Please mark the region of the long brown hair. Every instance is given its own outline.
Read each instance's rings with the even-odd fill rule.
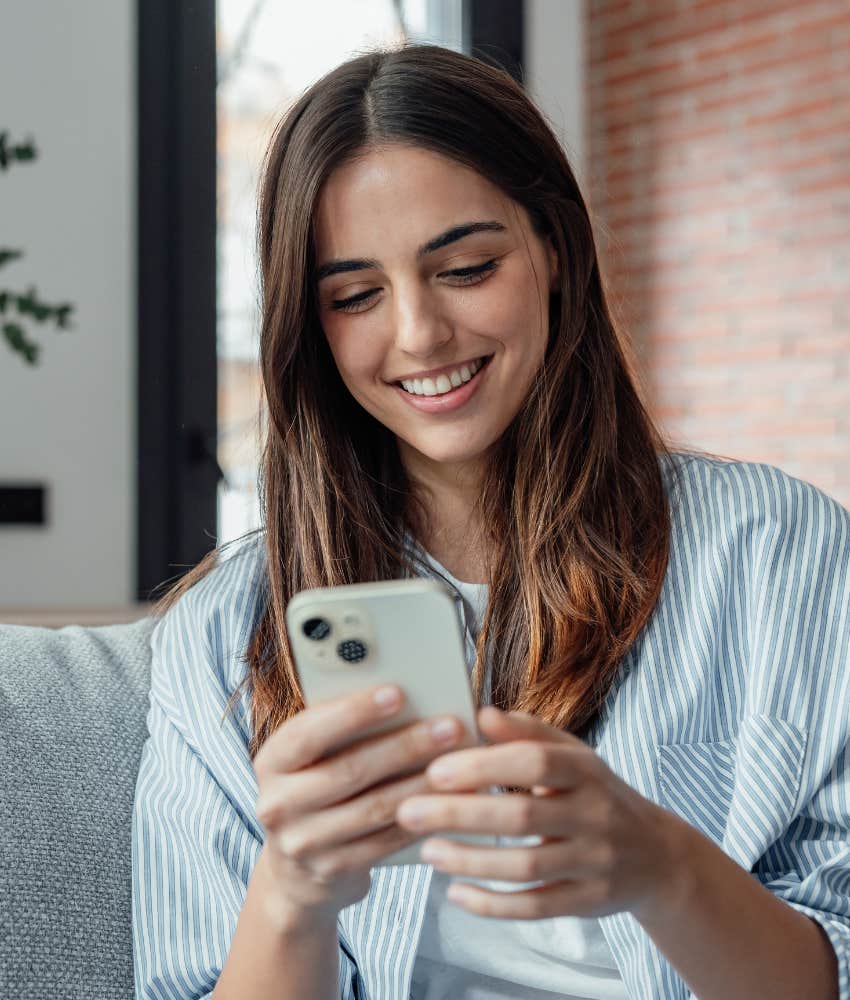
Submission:
[[[261,365],[267,408],[260,487],[268,575],[266,605],[246,652],[253,724],[252,759],[277,726],[305,707],[284,626],[285,604],[300,589],[398,577],[422,567],[403,543],[427,522],[427,512],[404,471],[393,434],[356,403],[338,373],[317,316],[312,220],[320,189],[333,170],[372,147],[395,142],[429,149],[476,170],[525,208],[538,235],[551,238],[559,257],[560,284],[550,301],[550,331],[545,360],[522,407],[492,452],[479,499],[480,522],[490,528],[490,601],[478,640],[472,688],[480,705],[486,658],[492,661],[492,702],[505,710],[520,709],[582,736],[595,720],[622,658],[652,615],[668,562],[670,516],[659,461],[670,453],[639,397],[636,375],[606,304],[588,211],[564,152],[537,108],[508,74],[479,60],[435,45],[412,45],[358,55],[333,70],[304,92],[276,126],[264,160],[258,204],[258,237],[262,294]],[[218,563],[215,549],[161,599],[154,612],[160,615]]]

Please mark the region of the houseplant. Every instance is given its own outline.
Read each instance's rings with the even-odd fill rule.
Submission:
[[[31,286],[26,292],[13,291],[0,284],[0,332],[9,347],[31,366],[37,364],[41,347],[30,338],[24,324],[31,323],[43,324],[52,321],[59,328],[67,328],[73,307],[70,303],[49,305],[39,300],[36,288]],[[7,171],[13,162],[29,162],[36,158],[37,153],[33,140],[13,144],[7,132],[3,130],[0,134],[0,171]],[[22,250],[0,246],[0,269],[23,256]]]

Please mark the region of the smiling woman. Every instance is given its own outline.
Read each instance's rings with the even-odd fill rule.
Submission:
[[[278,124],[266,157],[259,207],[263,305],[261,361],[269,417],[263,464],[264,529],[227,559],[206,558],[165,599],[153,638],[151,736],[142,759],[134,817],[134,904],[140,996],[319,997],[623,1000],[626,996],[728,1000],[761,996],[850,1000],[850,788],[848,784],[850,515],[824,494],[772,468],[671,452],[644,407],[603,289],[588,211],[563,151],[537,108],[507,73],[438,46],[409,46],[350,59],[308,89]],[[458,596],[481,743],[463,747],[457,718],[420,719],[375,733],[374,725],[400,711],[406,692],[394,686],[305,706],[285,628],[285,608],[298,590],[418,575],[440,577]],[[424,865],[386,864],[386,858],[425,835]],[[498,848],[439,837],[446,830],[497,835]]]

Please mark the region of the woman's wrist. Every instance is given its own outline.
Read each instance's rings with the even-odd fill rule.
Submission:
[[[686,910],[689,901],[696,889],[695,868],[694,858],[698,851],[698,840],[702,835],[676,814],[657,806],[660,841],[664,846],[661,852],[664,859],[665,876],[658,884],[656,891],[630,910],[640,922],[653,919],[654,915],[663,915]]]
[[[252,882],[255,882],[261,908],[277,933],[288,938],[300,936],[312,936],[323,931],[336,930],[337,913],[301,905],[287,897],[281,890],[280,882],[276,876],[268,849],[264,847],[259,855],[252,877]]]

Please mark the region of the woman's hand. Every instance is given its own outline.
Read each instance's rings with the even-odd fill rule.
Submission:
[[[446,838],[429,838],[422,846],[422,857],[443,872],[463,877],[522,882],[543,881],[543,885],[523,891],[500,892],[453,882],[447,897],[479,915],[519,919],[534,919],[564,915],[594,917],[625,911],[638,915],[673,902],[686,889],[689,870],[687,862],[688,823],[645,798],[616,776],[597,754],[577,738],[523,712],[504,713],[489,705],[477,714],[480,732],[492,745],[449,752],[426,768],[426,778],[437,794],[415,795],[400,805],[396,815],[400,825],[421,834],[443,830],[542,837],[541,845],[517,847],[472,847]],[[491,785],[530,788],[530,793],[497,794],[476,792]],[[414,812],[421,811],[421,820],[414,822]]]
[[[396,825],[395,814],[400,802],[429,788],[423,769],[446,749],[466,745],[472,739],[458,719],[448,716],[407,723],[377,735],[364,735],[380,721],[401,714],[405,693],[393,685],[398,697],[394,704],[378,705],[373,699],[374,689],[340,697],[305,709],[282,724],[261,748],[254,762],[258,785],[257,816],[265,828],[262,870],[267,874],[275,920],[294,912],[305,920],[334,918],[341,909],[365,897],[371,885],[370,870],[378,861],[421,838]]]

